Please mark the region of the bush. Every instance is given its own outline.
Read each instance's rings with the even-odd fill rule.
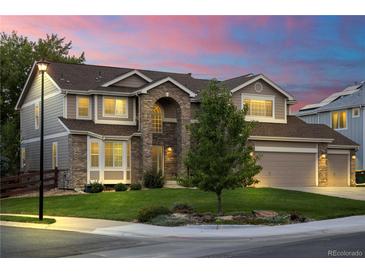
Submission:
[[[165,207],[161,206],[154,206],[152,207],[144,208],[139,211],[137,218],[139,222],[145,223],[150,221],[154,218],[160,215],[167,215],[171,213],[169,209]]]
[[[104,189],[104,185],[98,182],[92,182],[88,184],[85,187],[85,192],[94,193],[98,193],[103,191]]]
[[[126,191],[128,188],[125,184],[121,183],[119,183],[115,185],[114,188],[116,192]]]
[[[194,212],[194,211],[193,207],[187,204],[186,204],[180,203],[182,204],[175,204],[172,209],[173,212],[176,213],[180,213],[189,214]]]
[[[142,185],[139,183],[132,183],[130,186],[130,190],[134,191],[135,190],[141,190],[142,189]]]
[[[157,173],[151,170],[152,171],[145,172],[143,178],[143,183],[146,188],[162,188],[164,185],[164,178],[161,171],[157,172]]]

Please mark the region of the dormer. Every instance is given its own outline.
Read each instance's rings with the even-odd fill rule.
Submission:
[[[287,123],[287,115],[290,113],[289,106],[295,102],[294,98],[288,93],[265,76],[261,74],[254,76],[249,76],[247,80],[232,89],[231,90],[233,101],[237,107],[242,109],[246,104],[248,108],[248,112],[246,116],[246,120],[253,121],[271,123]]]

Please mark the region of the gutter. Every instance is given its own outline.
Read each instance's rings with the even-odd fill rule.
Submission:
[[[328,138],[308,138],[292,137],[288,137],[268,136],[251,136],[247,139],[251,140],[266,141],[279,141],[298,142],[312,142],[319,143],[317,142],[327,143],[331,143],[335,140],[334,139]]]

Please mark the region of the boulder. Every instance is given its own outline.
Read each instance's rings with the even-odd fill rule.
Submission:
[[[278,216],[279,214],[277,212],[269,210],[254,210],[253,213],[256,218],[273,218]]]

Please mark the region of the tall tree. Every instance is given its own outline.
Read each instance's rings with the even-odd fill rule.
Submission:
[[[82,63],[86,60],[83,52],[80,56],[71,55],[70,50],[72,47],[72,41],[66,42],[64,37],[60,38],[55,34],[47,35],[46,38],[41,38],[36,41],[31,41],[26,36],[19,35],[14,31],[10,34],[2,32],[0,35],[0,110],[1,132],[1,140],[0,147],[1,161],[7,161],[6,165],[2,164],[1,175],[17,172],[19,165],[19,114],[14,108],[34,62],[43,58],[50,61],[70,63]]]
[[[237,109],[232,102],[231,95],[228,89],[220,86],[217,81],[212,81],[207,89],[202,91],[201,104],[200,110],[197,114],[198,123],[193,124],[191,128],[192,146],[185,161],[189,174],[182,180],[205,191],[210,191],[215,193],[217,198],[217,211],[219,215],[223,214],[222,205],[222,193],[224,189],[231,189],[251,185],[258,181],[253,177],[260,172],[261,167],[256,164],[256,159],[253,155],[253,149],[248,143],[248,138],[254,125],[252,122],[245,121],[246,108],[242,110]]]

